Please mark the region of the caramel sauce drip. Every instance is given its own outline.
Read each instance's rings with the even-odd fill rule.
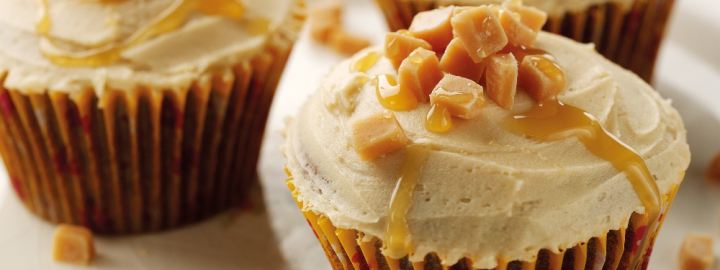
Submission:
[[[518,63],[521,63],[525,56],[532,55],[543,55],[548,57],[549,59],[554,60],[555,58],[550,54],[548,52],[541,49],[521,46],[516,46],[508,45],[502,50],[497,54],[512,53],[515,57]]]
[[[417,145],[411,145],[406,148],[405,159],[400,171],[400,175],[390,201],[389,216],[385,234],[385,254],[390,257],[395,258],[400,258],[412,252],[411,239],[407,219],[407,214],[411,206],[414,190],[420,177],[423,167],[429,155],[429,151],[425,146]]]
[[[156,19],[147,26],[137,31],[126,40],[120,43],[72,55],[62,55],[43,52],[44,56],[54,64],[71,67],[88,66],[99,66],[111,64],[119,60],[123,51],[140,44],[159,35],[172,31],[183,25],[191,14],[196,11],[212,16],[222,16],[238,21],[243,21],[245,6],[238,0],[177,0]],[[36,32],[48,40],[53,40],[49,35],[52,24],[49,12],[49,5],[48,0],[41,0],[41,17],[36,26]],[[248,22],[247,28],[250,33],[255,34],[266,32],[271,22],[266,19],[256,19]]]
[[[404,91],[398,84],[398,82],[394,75],[385,74],[376,76],[377,81],[376,86],[376,95],[379,102],[385,108],[395,111],[407,111],[416,108],[418,103],[417,99],[412,92]]]
[[[40,1],[41,5],[41,15],[40,19],[36,25],[36,32],[41,35],[45,36],[45,35],[49,34],[50,28],[51,28],[51,24],[49,10],[48,5],[49,7],[48,1],[50,0],[42,0]]]
[[[379,59],[381,55],[381,53],[376,51],[371,51],[366,54],[354,62],[351,67],[351,71],[354,72],[360,72],[365,73],[375,65]]]
[[[591,115],[578,108],[564,104],[556,100],[549,100],[538,104],[527,112],[508,118],[505,123],[506,128],[514,133],[527,136],[534,139],[549,141],[575,137],[594,155],[609,162],[618,170],[624,172],[643,205],[650,222],[648,226],[648,232],[654,231],[657,226],[663,202],[658,187],[643,158],[628,146],[624,144],[603,128],[597,120]],[[650,241],[645,236],[640,251],[645,251]]]
[[[437,133],[444,133],[449,132],[453,125],[452,122],[452,117],[449,111],[445,106],[439,104],[435,104],[431,106],[431,107],[427,115],[425,123],[425,128],[429,131]],[[457,98],[462,98],[461,96]]]

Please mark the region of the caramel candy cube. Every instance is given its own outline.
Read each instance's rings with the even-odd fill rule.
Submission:
[[[409,142],[393,113],[388,112],[384,112],[376,114],[364,119],[356,121],[352,126],[352,142],[357,152],[363,160],[371,161],[401,149],[406,146]]]
[[[501,107],[507,109],[511,109],[514,103],[514,99],[516,91],[518,76],[518,69],[517,62],[513,55],[509,53],[507,54],[499,54],[488,57],[485,77],[486,83],[486,95],[497,104]]]
[[[415,15],[409,28],[409,32],[414,36],[422,39],[430,43],[434,51],[439,54],[443,53],[448,44],[453,38],[452,27],[450,21],[454,7],[453,6],[422,12]]]
[[[338,28],[332,32],[328,41],[329,46],[338,52],[343,54],[350,55],[355,53],[369,46],[371,42],[365,38],[361,37],[351,34],[344,30]]]
[[[54,234],[53,239],[53,259],[60,262],[76,264],[82,264],[87,265],[93,260],[95,253],[92,233],[86,228],[78,226],[66,225],[59,225]]]
[[[484,6],[470,8],[454,15],[451,20],[454,37],[461,39],[466,50],[475,63],[479,63],[485,58],[503,49],[508,44],[508,39],[500,22],[497,14],[499,10],[495,7]]]
[[[509,43],[515,46],[520,46],[529,47],[533,45],[537,36],[537,31],[535,31],[521,22],[520,14],[507,10],[501,10],[499,17],[500,22],[507,36]]]
[[[525,6],[521,4],[516,4],[510,3],[505,5],[506,8],[513,12],[518,14],[522,23],[528,27],[535,32],[539,32],[547,21],[547,14],[543,11],[539,9],[533,7]]]
[[[338,0],[325,0],[323,1],[318,1],[309,9],[309,30],[312,38],[319,42],[324,43],[328,42],[333,32],[340,27],[342,20],[342,2]]]
[[[406,31],[390,32],[386,35],[385,44],[385,55],[391,62],[396,69],[398,69],[405,58],[417,48],[423,48],[429,50],[433,48],[427,41],[412,36]]]
[[[529,55],[524,57],[519,68],[519,86],[537,101],[542,101],[554,98],[558,94],[565,88],[566,82],[564,73],[558,65],[547,57],[543,55]]]
[[[484,103],[483,91],[483,87],[474,81],[461,77],[449,74],[446,74],[443,78],[437,85],[430,95],[430,103],[434,105],[437,104],[445,106],[452,116],[465,119],[472,119],[479,115],[481,107]]]
[[[714,262],[713,245],[713,241],[711,237],[707,235],[687,234],[680,249],[679,259],[680,263],[680,269],[685,270],[702,270],[711,269]]]
[[[379,101],[385,108],[396,111],[405,111],[417,108],[418,100],[414,92],[410,92],[410,88],[400,88],[397,84],[396,79],[390,75],[380,75],[376,77],[376,93]]]
[[[435,86],[443,77],[443,73],[440,68],[439,61],[435,53],[427,49],[421,48],[417,48],[401,64],[398,72],[399,78],[399,86],[401,92],[410,92],[414,93],[418,101],[426,103],[429,99],[429,95]]]
[[[448,73],[470,79],[477,82],[481,82],[485,66],[483,63],[475,63],[470,57],[464,47],[461,40],[455,37],[448,45],[440,61],[440,65],[442,70]]]

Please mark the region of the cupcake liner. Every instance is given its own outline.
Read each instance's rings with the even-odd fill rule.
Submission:
[[[612,230],[603,235],[593,237],[571,248],[554,252],[546,249],[540,250],[532,261],[505,261],[499,258],[496,270],[535,270],[545,269],[558,270],[562,269],[589,270],[603,270],[630,269],[632,261],[639,260],[638,269],[646,269],[655,239],[664,220],[668,209],[660,215],[660,220],[656,229],[648,231],[648,215],[634,213],[630,218],[626,226],[617,230]],[[422,262],[410,262],[407,256],[401,259],[395,259],[382,255],[381,250],[383,245],[382,241],[377,238],[356,230],[339,228],[335,227],[329,219],[323,215],[304,208],[302,202],[298,200],[298,194],[291,175],[287,183],[294,199],[304,215],[320,243],[333,269],[342,270],[388,269],[393,270],[400,269],[433,270],[449,269],[482,270],[473,267],[472,260],[468,258],[462,259],[452,265],[444,265],[435,253],[427,254]],[[672,188],[670,193],[664,196],[666,203],[671,204],[677,191],[677,185]],[[641,250],[643,241],[650,241],[646,250]]]
[[[98,94],[95,88],[77,92],[59,91],[34,92],[2,88],[6,74],[0,73],[0,149],[15,193],[32,212],[52,222],[83,225],[101,233],[132,233],[159,230],[197,221],[243,202],[247,188],[256,178],[256,166],[265,124],[274,92],[304,18],[304,1],[297,1],[283,27],[269,37],[263,51],[248,59],[238,63],[230,70],[218,71],[199,78],[186,89],[156,89],[140,86],[130,89],[107,89]]]
[[[584,43],[594,43],[598,52],[624,67],[631,70],[647,81],[651,81],[657,57],[675,1],[671,0],[636,0],[629,7],[625,7],[618,3],[609,3],[593,5],[581,11],[569,12],[559,16],[550,16],[543,30],[565,36]],[[427,0],[376,0],[383,12],[391,30],[405,29],[409,27],[413,16],[417,13],[439,7],[440,3],[449,4],[453,1]],[[460,6],[463,1],[457,1]]]

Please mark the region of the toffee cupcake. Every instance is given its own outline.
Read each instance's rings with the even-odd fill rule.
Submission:
[[[665,32],[675,1],[671,0],[584,0],[580,1],[534,0],[524,0],[525,4],[538,8],[548,13],[549,19],[543,30],[563,35],[583,43],[594,43],[596,50],[609,59],[634,72],[647,81],[651,81],[660,46],[664,38]],[[391,30],[405,29],[409,28],[414,17],[417,13],[439,7],[453,5],[464,5],[475,6],[485,4],[499,4],[505,0],[376,0],[383,12]]]
[[[526,7],[514,4],[471,7],[429,12],[422,34],[404,31],[388,34],[384,48],[367,49],[336,67],[288,126],[286,147],[288,186],[322,246],[333,269],[529,269],[646,269],[655,238],[690,162],[685,128],[676,110],[640,78],[600,56],[591,47],[554,34],[539,32],[545,17]]]
[[[267,115],[275,89],[304,18],[304,3],[300,0],[244,1],[155,0],[151,1],[36,1],[11,0],[0,3],[0,108],[0,150],[16,193],[29,210],[48,221],[83,225],[101,233],[123,233],[159,230],[203,219],[244,200],[246,187],[255,181],[257,157]]]

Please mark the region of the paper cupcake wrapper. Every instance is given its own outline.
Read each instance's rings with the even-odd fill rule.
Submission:
[[[630,218],[625,228],[610,231],[603,235],[591,238],[571,248],[557,252],[544,249],[539,251],[532,261],[498,261],[498,265],[494,270],[539,270],[543,269],[554,270],[572,269],[577,270],[621,270],[630,269],[632,261],[639,260],[639,269],[646,269],[655,239],[665,217],[666,211],[660,217],[659,224],[655,230],[648,231],[648,216],[635,213]],[[352,229],[344,229],[335,227],[329,219],[321,214],[304,208],[302,202],[297,199],[298,192],[295,188],[292,178],[286,181],[294,198],[320,243],[333,269],[338,270],[411,270],[445,270],[449,269],[476,270],[482,270],[473,267],[471,259],[465,258],[451,265],[444,265],[435,253],[427,254],[422,262],[410,262],[407,256],[401,259],[394,259],[383,255],[381,251],[383,244],[378,238],[367,235],[360,231]],[[664,199],[670,205],[677,192],[677,185],[672,190]],[[641,244],[645,238],[650,242],[646,250],[641,250]]]
[[[256,181],[256,165],[266,121],[276,87],[304,18],[304,1],[297,1],[297,5],[286,20],[287,25],[270,36],[263,51],[227,70],[205,76],[192,83],[188,89],[150,89],[140,86],[130,89],[108,89],[97,95],[94,88],[79,92],[53,91],[36,93],[2,87],[6,75],[0,74],[0,150],[16,194],[33,213],[52,222],[83,225],[99,233],[132,233],[159,230],[197,221],[244,201],[246,188]]]
[[[610,1],[604,4],[593,5],[582,11],[574,12],[569,12],[563,15],[549,18],[544,30],[562,35],[584,43],[596,43],[596,49],[607,58],[634,72],[648,82],[652,79],[655,64],[661,43],[664,38],[666,27],[674,5],[675,0],[636,0],[628,7]],[[449,4],[453,1],[423,0],[376,0],[383,12],[391,30],[405,29],[409,27],[414,15],[420,12],[436,8],[441,4]],[[458,0],[458,5],[462,4],[463,0]]]

